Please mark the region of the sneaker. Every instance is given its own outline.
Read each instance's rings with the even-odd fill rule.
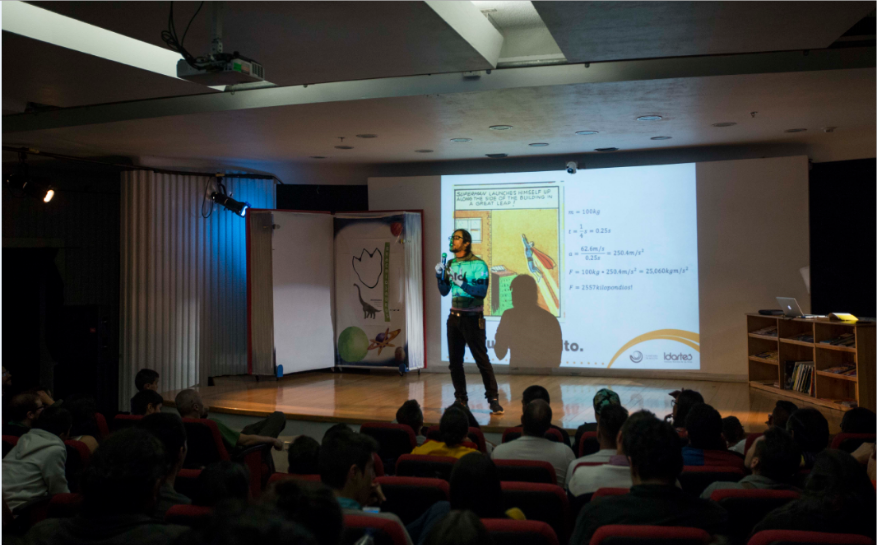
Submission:
[[[497,399],[489,400],[489,405],[491,414],[496,415],[500,415],[504,414],[504,408],[499,404]]]
[[[462,407],[468,409],[468,399],[458,398],[456,398],[454,404]]]

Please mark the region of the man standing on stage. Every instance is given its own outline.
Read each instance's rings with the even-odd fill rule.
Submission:
[[[467,406],[468,400],[463,363],[466,344],[468,345],[482,376],[485,389],[485,395],[489,403],[491,414],[503,414],[503,409],[498,402],[498,389],[492,366],[487,355],[483,302],[487,292],[489,280],[489,272],[486,263],[471,253],[471,234],[463,229],[455,230],[451,238],[450,249],[456,257],[446,264],[440,263],[436,266],[436,272],[439,290],[442,296],[446,296],[450,291],[452,295],[451,311],[447,322],[447,334],[451,375],[457,403]]]

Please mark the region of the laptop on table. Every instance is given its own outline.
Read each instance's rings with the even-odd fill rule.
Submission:
[[[805,314],[801,311],[800,307],[795,298],[777,297],[776,299],[778,304],[786,317],[795,318],[812,318],[825,317],[820,315]]]

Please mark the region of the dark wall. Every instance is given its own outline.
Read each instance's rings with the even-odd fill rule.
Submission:
[[[48,204],[21,195],[4,184],[2,197],[3,277],[2,289],[3,311],[3,364],[13,375],[15,388],[27,388],[39,385],[54,389],[57,398],[76,391],[93,395],[102,411],[116,407],[119,345],[120,257],[120,180],[118,170],[85,169],[49,162],[44,165],[30,165],[31,175],[48,178],[56,191],[54,199]],[[19,169],[15,163],[3,164],[4,173]]]
[[[317,211],[340,212],[368,211],[368,192],[367,185],[313,185],[288,184],[276,186],[276,204],[278,210],[296,210]]]
[[[875,205],[877,198],[877,159],[815,163],[810,173],[809,197],[810,201],[810,237],[811,303],[812,313],[849,312],[857,316],[875,317],[877,270],[875,259],[877,216]]]

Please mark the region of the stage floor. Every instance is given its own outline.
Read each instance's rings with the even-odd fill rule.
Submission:
[[[257,381],[251,377],[224,377],[215,379],[216,386],[201,388],[202,398],[212,412],[261,417],[275,411],[282,411],[290,419],[317,422],[343,422],[354,424],[377,421],[392,422],[399,406],[408,399],[417,399],[423,409],[426,425],[438,423],[443,409],[454,401],[453,386],[448,373],[410,373],[403,377],[386,373],[351,373],[306,372],[282,378]],[[711,382],[707,381],[501,374],[496,376],[505,415],[491,416],[485,399],[480,374],[467,374],[469,407],[485,432],[500,433],[506,428],[520,425],[522,391],[533,384],[544,386],[550,393],[554,424],[573,431],[582,423],[595,421],[592,400],[596,390],[606,387],[618,393],[624,406],[631,411],[647,409],[662,418],[672,411],[670,391],[683,388],[696,390],[724,416],[737,416],[747,431],[761,432],[778,396],[750,388],[748,383]],[[831,434],[838,433],[842,412],[813,405],[828,418]],[[168,406],[173,406],[174,392],[162,393]]]

